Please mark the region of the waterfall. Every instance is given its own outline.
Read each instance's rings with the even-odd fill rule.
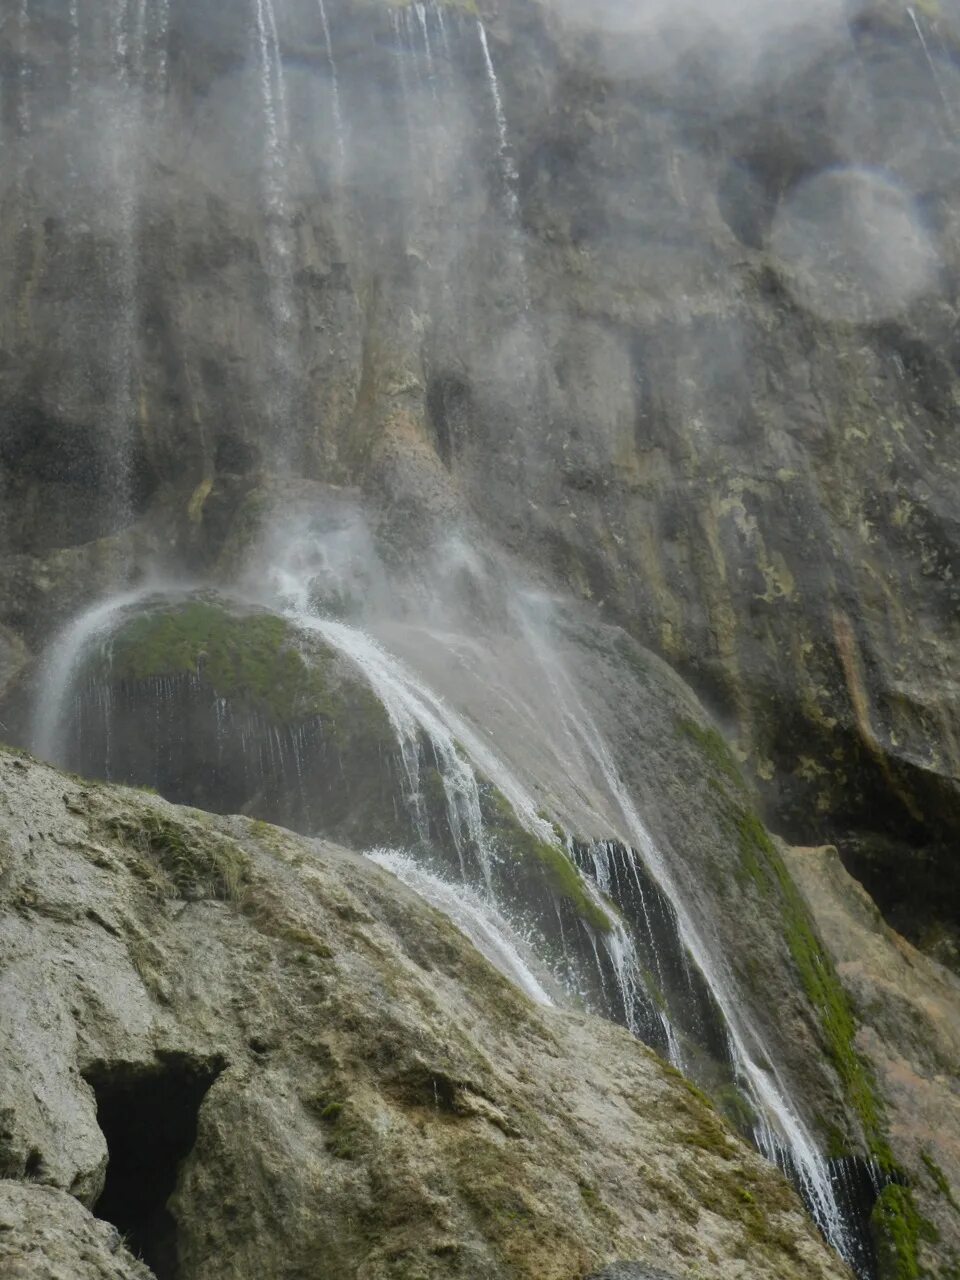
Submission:
[[[412,857],[397,850],[377,849],[368,852],[367,857],[394,875],[403,883],[448,917],[495,967],[537,1003],[549,1006],[554,1003],[535,971],[531,946],[489,902],[461,883],[453,883],[431,873]]]
[[[30,137],[31,129],[30,90],[29,53],[30,18],[29,0],[20,0],[18,12],[18,39],[20,58],[18,83],[19,95],[17,109],[17,119],[19,132],[22,138]]]
[[[115,0],[113,31],[113,59],[115,86],[109,133],[103,138],[108,150],[109,181],[113,196],[112,214],[117,249],[112,284],[114,299],[111,348],[107,355],[112,396],[107,413],[108,469],[113,479],[112,503],[121,524],[128,524],[132,516],[132,442],[135,420],[134,380],[138,339],[138,300],[137,296],[140,169],[140,127],[142,123],[142,100],[139,90],[131,85],[131,61],[136,61],[142,52],[135,44],[132,51],[126,25],[126,8],[121,0]]]
[[[426,835],[426,820],[420,795],[421,757],[425,738],[441,776],[449,824],[465,884],[468,876],[464,853],[467,844],[478,853],[486,902],[495,910],[492,868],[493,851],[484,827],[476,768],[505,797],[522,827],[541,841],[556,847],[558,838],[551,824],[538,814],[535,802],[515,773],[487,746],[471,726],[366,633],[343,623],[319,617],[301,605],[288,610],[287,616],[301,629],[319,635],[328,645],[345,656],[362,672],[386,711],[395,733],[407,783],[407,798],[423,839]],[[591,939],[601,987],[607,967],[614,977],[617,998],[610,1007],[620,1006],[625,1024],[642,1039],[651,1039],[651,1016],[660,1028],[665,1053],[677,1065],[682,1061],[678,1043],[667,1013],[652,1010],[633,939],[615,911],[608,931]],[[591,880],[584,879],[584,888],[596,905],[607,911],[609,905]],[[599,948],[607,958],[605,966]]]
[[[519,176],[514,163],[509,142],[507,122],[497,75],[489,46],[487,32],[482,22],[478,18],[477,26],[486,69],[491,99],[493,103],[499,139],[498,154],[498,162],[503,182],[508,215],[513,223],[519,222],[519,201],[518,194]]]
[[[451,46],[444,16],[444,11],[442,3],[436,11],[442,46],[446,57],[449,63],[451,56]]]
[[[661,887],[674,908],[681,942],[702,974],[727,1026],[732,1056],[737,1072],[756,1104],[761,1120],[757,1133],[758,1144],[768,1158],[782,1166],[793,1166],[805,1197],[822,1231],[845,1260],[853,1261],[854,1249],[831,1179],[829,1169],[811,1134],[790,1104],[788,1094],[774,1068],[766,1069],[758,1065],[756,1056],[768,1063],[772,1061],[755,1026],[744,1024],[741,1002],[724,964],[704,942],[684,904],[683,896],[667,863],[639,815],[598,727],[576,692],[560,660],[540,636],[534,636],[530,628],[531,643],[539,653],[569,731],[582,745],[588,758],[596,765],[622,817],[631,842],[640,854],[649,873]],[[750,1042],[756,1047],[752,1054],[747,1046]]]
[[[414,5],[414,9],[420,28],[422,36],[427,69],[427,79],[434,101],[438,101],[438,96],[435,63],[431,45],[426,6],[419,2]]]
[[[64,725],[67,707],[73,697],[77,677],[94,641],[110,634],[126,610],[162,592],[165,587],[156,583],[134,590],[113,595],[91,607],[71,621],[53,640],[45,653],[41,664],[37,698],[34,704],[29,736],[29,748],[39,757],[55,764],[61,763],[64,738]]]
[[[528,784],[466,719],[364,630],[310,612],[307,586],[284,574],[278,581],[281,611],[297,629],[317,637],[361,673],[385,709],[396,740],[406,801],[424,847],[412,851],[378,850],[371,856],[453,919],[491,961],[536,1000],[555,999],[544,984],[552,981],[572,999],[598,990],[604,1009],[682,1068],[687,1064],[671,1001],[671,983],[657,940],[667,930],[692,999],[696,1003],[688,954],[722,1020],[728,1060],[758,1114],[754,1140],[766,1156],[794,1174],[821,1229],[845,1259],[855,1261],[855,1245],[847,1231],[840,1203],[843,1170],[833,1173],[793,1108],[756,1028],[748,1020],[722,957],[705,941],[686,906],[681,888],[642,820],[606,742],[558,655],[527,620],[527,645],[545,679],[564,734],[577,748],[584,771],[592,766],[620,817],[634,853],[606,842],[577,846],[568,834],[565,851],[592,901],[611,916],[608,932],[584,927],[579,942],[586,968],[564,940],[563,966],[542,957],[544,973],[534,970],[539,935],[517,927],[497,848],[485,829],[481,781],[496,787],[525,831],[560,851],[556,829],[540,814]],[[62,632],[46,656],[30,742],[36,753],[56,761],[64,735],[66,710],[77,696],[78,680],[94,644],[108,639],[127,610],[152,598],[162,604],[164,588],[154,585],[113,597],[89,609]],[[305,744],[301,730],[290,730],[286,737],[265,720],[231,724],[228,709],[211,693],[219,751],[226,734],[250,737],[241,746],[259,751],[259,773],[293,771],[301,789],[310,785],[304,770]],[[421,785],[424,767],[431,759],[440,778],[448,826],[459,862],[460,877],[433,869]],[[113,773],[112,693],[107,680],[87,695],[96,715],[107,771]],[[207,696],[199,676],[189,674],[174,681],[158,678],[155,702],[170,701],[169,722],[175,721],[177,698]],[[627,901],[630,876],[642,923],[631,933],[616,909]],[[654,904],[640,875],[640,865],[660,898]],[[478,876],[467,865],[468,855],[477,861]],[[655,988],[643,975],[652,970]]]
[[[68,77],[71,102],[75,107],[79,90],[80,74],[81,30],[80,23],[79,0],[70,0],[69,17],[70,28],[69,49],[69,73]]]
[[[951,109],[949,101],[943,87],[939,73],[918,15],[915,9],[911,5],[906,11],[910,18],[922,48],[935,87],[949,121],[951,120]]]
[[[147,0],[134,0],[134,5],[131,26],[131,66],[133,74],[138,80],[142,80],[146,71]]]
[[[287,200],[287,151],[289,127],[285,84],[273,0],[254,0],[262,109],[265,130],[264,191],[267,219],[268,262],[264,265],[268,276],[272,368],[266,370],[266,381],[272,392],[268,392],[267,410],[275,428],[284,428],[290,407],[292,326],[294,313],[292,290],[292,258]]]
[[[342,184],[346,160],[345,132],[341,105],[337,64],[335,59],[330,29],[324,0],[317,0],[320,14],[330,76],[333,112],[339,161],[338,182]]]
[[[421,836],[426,837],[426,818],[420,791],[421,767],[421,733],[427,737],[441,775],[450,829],[465,874],[464,849],[468,841],[479,853],[481,869],[488,889],[490,885],[490,851],[483,827],[479,789],[475,774],[459,748],[458,742],[473,759],[478,751],[486,774],[525,816],[544,830],[550,829],[535,814],[532,800],[518,788],[513,778],[463,723],[423,686],[419,684],[373,640],[360,630],[301,611],[290,615],[298,626],[321,636],[331,647],[345,655],[364,675],[386,711],[395,732],[408,786],[407,802],[412,808]]]

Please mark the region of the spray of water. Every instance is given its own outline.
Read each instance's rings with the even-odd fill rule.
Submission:
[[[554,1003],[544,984],[548,982],[547,976],[538,977],[531,945],[487,899],[461,883],[454,883],[432,873],[413,857],[401,851],[377,848],[367,854],[370,859],[388,871],[454,922],[495,967],[536,1002],[548,1006]]]

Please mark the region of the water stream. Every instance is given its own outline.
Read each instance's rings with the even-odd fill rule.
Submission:
[[[548,1006],[555,1004],[544,984],[550,981],[545,975],[536,975],[537,964],[530,945],[487,899],[458,882],[452,882],[430,872],[413,856],[398,850],[376,849],[366,854],[370,859],[388,871],[454,922],[495,967],[536,1002]]]
[[[269,366],[265,371],[265,407],[277,441],[285,441],[289,415],[292,377],[291,356],[294,311],[290,233],[287,187],[287,156],[289,140],[289,121],[285,80],[273,0],[254,0],[256,43],[264,133],[263,190],[266,219],[267,262],[263,263],[267,278],[271,348]]]
[[[856,1252],[828,1165],[793,1106],[758,1031],[748,1018],[716,940],[704,935],[687,908],[680,885],[642,819],[578,683],[547,639],[541,620],[526,611],[526,660],[551,693],[552,712],[562,726],[566,775],[560,784],[589,797],[595,774],[610,807],[596,798],[590,803],[627,842],[577,843],[569,833],[560,842],[556,827],[540,813],[529,783],[481,725],[464,715],[364,629],[313,611],[307,585],[280,572],[268,589],[268,598],[302,634],[316,637],[356,667],[384,707],[396,739],[402,797],[419,837],[418,847],[376,851],[374,858],[454,920],[486,956],[536,1000],[592,1003],[656,1047],[676,1066],[690,1071],[694,1040],[720,1042],[734,1079],[753,1104],[758,1118],[753,1137],[761,1151],[795,1177],[822,1231],[845,1259],[855,1262]],[[580,925],[578,939],[561,933],[563,956],[551,958],[528,906],[516,901],[485,823],[482,790],[489,783],[498,790],[525,831],[563,852],[580,871],[590,899],[610,913],[612,927],[604,933]],[[57,761],[86,660],[97,646],[108,654],[110,635],[131,611],[163,602],[165,589],[155,583],[111,598],[83,613],[62,633],[48,652],[33,721],[32,747],[38,754]],[[241,746],[261,772],[296,774],[297,786],[310,790],[308,741],[302,735],[246,720],[230,729],[228,706],[218,706],[217,719],[230,735],[247,735]],[[439,775],[456,862],[438,866],[431,862],[431,833],[421,785],[427,765]],[[102,687],[83,694],[103,725],[98,751],[110,750],[113,694]],[[205,697],[196,676],[190,686],[145,694],[171,707],[166,723],[189,698]],[[517,689],[514,700],[522,706],[526,696]],[[719,1017],[715,1033],[705,1025]]]
[[[346,160],[346,146],[344,124],[340,97],[339,78],[329,23],[324,0],[317,0],[321,21],[330,78],[332,104],[338,159],[338,186],[342,184],[345,172]]]

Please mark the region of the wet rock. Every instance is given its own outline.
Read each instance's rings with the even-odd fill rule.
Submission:
[[[916,1214],[901,1213],[901,1230],[906,1229],[911,1252],[932,1275],[949,1275],[960,1259],[960,1210],[955,1189],[960,1185],[960,1117],[955,1088],[956,1069],[960,1059],[960,980],[949,970],[921,954],[888,926],[864,889],[845,871],[835,848],[787,849],[787,862],[810,907],[858,1017],[857,1047],[873,1072]],[[895,1186],[889,1191],[902,1202],[906,1191]]]

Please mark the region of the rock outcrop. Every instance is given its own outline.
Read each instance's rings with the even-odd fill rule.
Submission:
[[[159,1276],[180,1280],[304,1275],[381,1280],[404,1277],[527,1277],[531,1280],[577,1280],[618,1258],[636,1258],[685,1276],[839,1279],[845,1274],[778,1173],[734,1136],[700,1095],[627,1033],[596,1019],[534,1006],[486,963],[442,916],[362,857],[261,824],[177,809],[148,794],[80,782],[16,754],[0,755],[0,817],[3,1074],[0,1089],[0,1264],[12,1277],[139,1280],[138,1250]]]
[[[918,1274],[951,1275],[960,1265],[960,1102],[957,1087],[957,1065],[960,1060],[960,982],[953,973],[921,954],[885,924],[875,904],[844,869],[834,848],[786,850],[787,863],[809,904],[858,1017],[857,1048],[872,1068],[887,1113],[890,1135],[909,1178],[922,1219],[905,1220],[904,1227],[913,1227],[913,1251]],[[889,1188],[886,1194],[896,1196],[898,1188]]]

